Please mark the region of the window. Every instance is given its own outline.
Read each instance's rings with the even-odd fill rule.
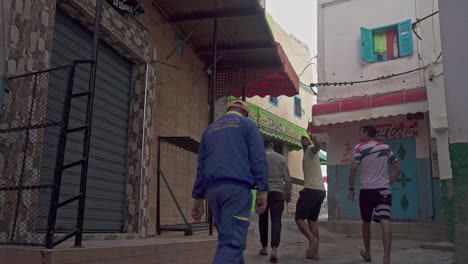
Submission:
[[[294,99],[294,115],[299,118],[302,118],[302,114],[301,99],[299,96],[295,96]]]
[[[278,102],[279,104],[278,97],[276,97],[270,96],[269,98],[269,102],[273,105],[277,107],[278,107]]]
[[[413,43],[412,20],[406,20],[406,21],[396,24],[373,29],[369,29],[361,27],[361,42],[362,60],[373,63],[395,59],[407,56],[413,54]]]

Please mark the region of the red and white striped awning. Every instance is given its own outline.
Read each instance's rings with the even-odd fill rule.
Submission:
[[[429,109],[427,99],[427,91],[424,86],[423,88],[419,88],[401,91],[389,94],[357,98],[351,98],[340,101],[318,103],[312,107],[313,126],[320,126],[324,125],[349,122],[379,118],[419,112],[427,112]]]

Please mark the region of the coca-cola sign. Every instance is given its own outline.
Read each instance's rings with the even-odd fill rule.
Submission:
[[[388,124],[382,125],[378,125],[376,126],[377,130],[377,133],[376,138],[381,139],[388,139],[409,138],[416,137],[418,134],[418,123],[419,122],[415,121],[411,123]]]

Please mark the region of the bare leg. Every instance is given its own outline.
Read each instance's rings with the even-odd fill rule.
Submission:
[[[315,249],[315,254],[313,258],[314,259],[318,260],[320,259],[319,254],[319,230],[318,225],[316,221],[313,221],[309,220],[308,223],[310,231],[312,234],[317,240],[317,245]]]
[[[392,231],[391,224],[390,220],[384,219],[382,219],[381,222],[384,250],[384,258],[383,263],[386,264],[390,264],[391,245],[392,241]]]
[[[361,255],[363,255],[363,258],[370,261],[371,257],[371,251],[370,247],[371,235],[370,222],[363,222],[362,225],[362,233],[364,242],[365,250],[364,252],[361,252]]]
[[[311,232],[309,227],[305,220],[301,219],[296,219],[296,223],[299,229],[306,237],[309,241],[309,246],[306,252],[306,257],[309,258],[313,258],[315,254],[315,249],[317,245],[318,241]]]
[[[309,242],[316,241],[316,239],[310,230],[308,225],[305,220],[300,219],[296,219],[296,223],[299,229],[305,236],[309,241]]]

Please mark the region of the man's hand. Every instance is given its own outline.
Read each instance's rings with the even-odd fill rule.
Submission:
[[[194,222],[196,222],[196,223],[201,221],[201,218],[204,212],[204,200],[202,199],[196,199],[194,202],[192,210],[192,217]]]
[[[355,162],[353,162],[351,168],[349,175],[349,190],[348,199],[352,201],[356,200],[355,199],[355,193],[354,189],[355,179],[359,166],[359,163]]]
[[[397,180],[401,173],[401,170],[400,165],[398,161],[394,161],[392,164],[392,166],[393,172],[391,177],[389,181],[389,187]]]
[[[284,196],[284,200],[286,204],[290,203],[291,199],[291,194],[285,194]]]
[[[265,192],[257,191],[256,198],[256,213],[259,214],[263,214],[265,211],[267,206],[267,202],[268,192],[264,191]]]

